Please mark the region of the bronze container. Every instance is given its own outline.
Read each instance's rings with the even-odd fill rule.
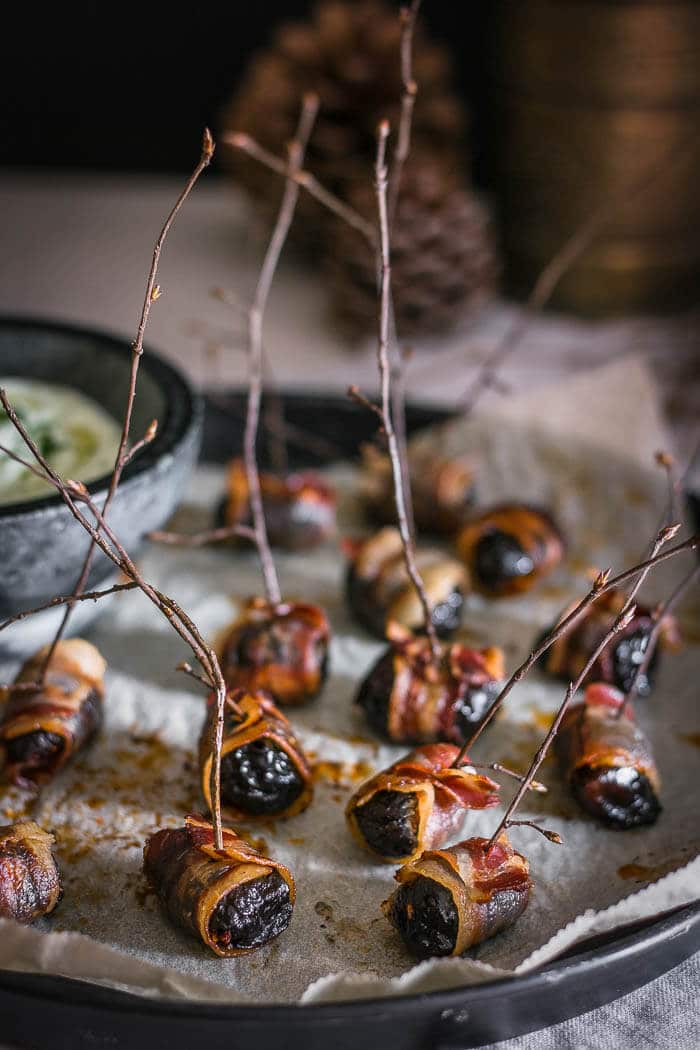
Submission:
[[[562,281],[553,300],[556,305],[592,315],[678,308],[700,300],[700,27],[700,3],[656,0],[499,0],[495,7],[493,40],[494,168],[510,282],[516,291],[527,292],[550,257],[580,227],[609,202],[614,206],[596,239]]]

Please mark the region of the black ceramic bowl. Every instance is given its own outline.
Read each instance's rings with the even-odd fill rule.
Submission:
[[[108,518],[129,554],[136,551],[144,534],[163,525],[178,504],[198,454],[201,435],[202,406],[199,398],[179,371],[147,349],[142,358],[133,415],[132,435],[138,440],[152,419],[156,418],[160,426],[155,440],[125,470]],[[126,401],[131,357],[129,341],[105,333],[42,321],[8,318],[0,320],[0,375],[29,377],[56,382],[75,388],[98,402],[121,424]],[[45,498],[0,507],[0,618],[6,617],[73,589],[90,541],[57,494]],[[0,649],[21,650],[30,646],[29,619],[0,634]],[[113,564],[98,550],[87,586],[92,589],[113,572]],[[81,626],[99,610],[94,602],[85,602],[76,609],[73,627]],[[106,494],[109,475],[90,483],[90,492],[100,502]]]

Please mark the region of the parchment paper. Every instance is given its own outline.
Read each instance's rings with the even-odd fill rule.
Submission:
[[[322,603],[333,622],[332,675],[319,701],[292,715],[305,745],[317,762],[316,797],[310,810],[288,821],[244,826],[295,873],[298,896],[292,925],[274,944],[245,959],[220,961],[167,922],[140,874],[144,838],[159,827],[176,826],[187,811],[202,809],[194,754],[204,702],[195,685],[173,670],[185,654],[179,640],[141,594],[116,597],[91,635],[109,663],[106,727],[96,744],[47,790],[33,815],[56,832],[65,885],[65,899],[40,931],[0,921],[0,967],[44,971],[88,979],[149,994],[235,1001],[312,1001],[413,992],[484,980],[540,965],[583,937],[689,901],[700,893],[699,833],[694,789],[698,773],[698,597],[693,595],[682,614],[691,640],[682,654],[665,660],[654,696],[638,704],[639,718],[651,735],[663,782],[664,811],[654,827],[627,833],[609,831],[588,819],[560,786],[556,764],[550,758],[541,771],[551,793],[530,798],[521,815],[539,818],[562,835],[566,845],[557,848],[526,828],[511,834],[530,860],[535,889],[530,906],[515,926],[462,959],[414,965],[378,908],[392,888],[393,866],[378,865],[351,840],[343,818],[344,802],[359,782],[406,751],[375,741],[352,702],[358,682],[382,648],[349,619],[342,598],[343,561],[333,544],[316,553],[279,558],[284,593]],[[630,360],[550,390],[506,402],[464,426],[451,424],[436,438],[443,447],[472,449],[478,461],[480,501],[511,497],[552,504],[571,542],[566,566],[530,597],[496,602],[470,598],[463,635],[476,643],[503,644],[509,669],[527,652],[537,631],[586,586],[585,569],[592,564],[622,568],[640,554],[655,530],[665,487],[651,461],[655,449],[667,445],[649,378],[641,366]],[[227,549],[187,551],[150,547],[140,557],[145,576],[185,605],[209,637],[216,638],[234,616],[239,598],[260,589],[253,555]],[[481,740],[473,758],[502,761],[523,770],[563,695],[562,687],[534,673],[510,698],[506,713]],[[194,530],[206,521],[224,483],[222,470],[200,469],[176,525]],[[332,474],[341,491],[342,530],[356,532],[359,524],[352,498],[353,470],[341,467]],[[490,834],[499,811],[468,815],[464,834]],[[678,563],[650,582],[644,596],[654,599],[684,570]],[[23,813],[23,799],[7,791],[0,812],[8,821]],[[514,789],[506,779],[504,797]]]

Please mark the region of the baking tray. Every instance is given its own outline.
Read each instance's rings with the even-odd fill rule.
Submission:
[[[443,992],[312,1006],[230,1006],[149,999],[79,981],[51,976],[0,971],[0,1043],[35,1050],[84,1050],[102,1047],[112,1050],[190,1050],[199,1043],[209,1050],[297,1050],[357,1050],[358,1045],[373,1050],[452,1050],[478,1046],[541,1029],[596,1008],[638,988],[679,964],[700,948],[700,901],[579,943],[561,958],[532,974]],[[374,422],[370,415],[343,397],[318,393],[285,393],[281,399],[285,419],[292,429],[288,450],[291,467],[319,465],[332,457],[355,457],[360,443],[373,437]],[[208,397],[202,454],[205,462],[223,462],[240,450],[246,396],[239,391]],[[407,410],[408,432],[448,418],[446,409],[412,403]],[[260,457],[265,462],[270,450],[263,434]],[[331,447],[317,448],[313,438],[320,438]]]

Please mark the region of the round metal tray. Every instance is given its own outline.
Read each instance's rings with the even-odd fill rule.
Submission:
[[[0,1039],[2,1043],[41,1050],[78,1050],[101,1047],[117,1050],[188,1050],[200,1044],[211,1050],[329,1050],[357,1050],[358,1045],[385,1050],[451,1050],[474,1047],[544,1028],[617,999],[663,974],[700,949],[700,901],[580,943],[557,961],[527,976],[430,994],[307,1006],[228,1006],[148,999],[65,978],[0,971]],[[284,416],[293,429],[288,449],[292,466],[318,465],[330,455],[355,456],[359,443],[372,437],[374,420],[343,397],[318,394],[284,394]],[[240,450],[244,396],[237,392],[208,399],[202,458],[221,463]],[[406,413],[409,432],[447,417],[446,410],[413,404]],[[315,436],[333,447],[317,447]]]

